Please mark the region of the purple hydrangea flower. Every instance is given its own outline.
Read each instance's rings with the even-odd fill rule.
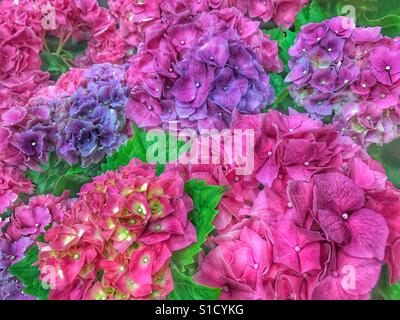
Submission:
[[[321,92],[324,93],[331,93],[334,91],[335,87],[336,81],[338,77],[336,70],[332,69],[317,69],[313,74],[313,76],[310,84]]]
[[[11,275],[7,271],[3,270],[4,271],[0,271],[0,300],[34,300],[35,298],[31,296],[27,295],[23,293],[24,285],[16,278]]]
[[[399,119],[400,115],[400,66],[398,62],[400,58],[400,51],[399,38],[390,38],[382,36],[380,27],[364,28],[358,28],[351,19],[344,17],[336,17],[319,23],[313,23],[305,25],[297,36],[293,45],[289,50],[290,59],[289,64],[290,71],[284,81],[290,82],[289,91],[296,103],[304,107],[311,116],[318,118],[332,116],[339,130],[361,144],[367,146],[372,143],[386,143],[400,135]]]
[[[176,68],[178,76],[170,92],[176,101],[175,110],[178,118],[196,121],[208,119],[214,114],[211,110],[212,106],[220,109],[215,115],[228,119],[235,108],[244,113],[259,113],[262,108],[271,103],[274,97],[273,89],[269,84],[269,78],[251,51],[242,41],[229,38],[229,34],[222,36],[218,34],[201,40],[201,45],[195,47],[187,53],[182,61],[177,64]]]
[[[400,80],[400,66],[399,62],[400,58],[400,51],[394,51],[387,47],[376,47],[371,53],[370,59],[371,61],[371,70],[379,82],[383,83],[382,84],[391,86],[399,80]]]
[[[125,85],[123,79],[124,70],[120,67],[108,64],[96,65],[87,70],[86,75],[88,83],[85,87],[81,87],[70,97],[58,104],[56,116],[56,122],[58,126],[57,141],[57,151],[59,155],[72,165],[79,162],[85,167],[101,161],[104,157],[117,149],[117,148],[127,140],[126,131],[125,106],[128,100],[128,89]]]
[[[157,25],[154,41],[149,41],[148,45],[139,46],[137,55],[132,57],[127,74],[132,91],[127,107],[127,118],[133,121],[141,128],[167,127],[170,122],[177,122],[178,129],[191,128],[200,131],[206,128],[216,128],[220,129],[229,127],[233,111],[250,114],[259,112],[274,100],[274,92],[269,82],[269,78],[264,67],[266,62],[259,57],[256,50],[246,40],[246,34],[252,30],[233,25],[238,10],[216,11],[193,15],[189,10],[180,13],[166,16],[161,25]],[[251,26],[257,31],[258,22],[251,22]],[[159,44],[156,51],[152,46],[153,42]],[[263,51],[268,52],[269,47],[263,47]]]
[[[32,245],[33,241],[27,237],[23,237],[13,242],[5,239],[0,239],[0,270],[7,268],[24,257],[24,254],[27,248]]]
[[[23,284],[16,278],[11,275],[7,271],[10,266],[15,263],[22,259],[27,248],[33,244],[33,241],[27,237],[23,237],[13,242],[5,239],[0,239],[0,300],[29,300],[34,298],[21,292],[24,288]]]

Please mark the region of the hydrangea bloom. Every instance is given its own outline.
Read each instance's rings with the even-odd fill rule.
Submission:
[[[27,248],[34,242],[28,238],[24,237],[16,241],[15,242],[0,238],[0,300],[29,300],[33,298],[22,293],[23,286],[21,282],[17,279],[8,273],[7,270],[11,265],[20,260],[24,257],[24,253]]]
[[[183,153],[176,163],[166,164],[166,170],[178,170],[183,178],[187,181],[194,179],[204,180],[209,185],[219,185],[227,188],[222,198],[217,207],[218,213],[213,222],[218,232],[222,232],[226,229],[240,221],[242,215],[244,215],[248,205],[253,203],[259,191],[260,183],[253,174],[247,175],[241,175],[237,172],[239,168],[238,164],[231,161],[234,157],[238,158],[239,150],[234,149],[235,139],[230,139],[226,136],[219,140],[214,139],[212,143],[207,142],[207,146],[204,137],[197,139],[193,142],[189,153]],[[210,164],[211,159],[218,158],[218,164]],[[225,148],[226,145],[231,145],[232,149]],[[221,143],[218,145],[212,144],[216,142]],[[205,152],[205,145],[209,152]],[[246,154],[244,149],[241,154]]]
[[[0,163],[0,215],[6,211],[17,199],[19,193],[24,193],[29,194],[33,192],[33,186],[31,182],[24,177],[23,172],[16,168],[8,166],[1,162]],[[1,226],[2,220],[0,216],[0,226]],[[1,235],[1,227],[0,228],[0,237]]]
[[[129,84],[133,88],[127,110],[127,117],[135,122],[141,127],[149,128],[158,126],[169,121],[178,121],[181,127],[210,128],[225,128],[229,126],[232,110],[236,108],[244,113],[256,113],[273,101],[273,91],[269,83],[269,79],[263,67],[267,70],[281,70],[282,65],[277,56],[276,43],[271,42],[258,28],[259,24],[244,17],[235,8],[198,13],[188,10],[182,10],[172,4],[163,6],[165,19],[150,26],[146,31],[146,40],[140,44],[137,55],[132,58],[127,74]]]
[[[49,299],[136,299],[165,298],[173,287],[169,264],[171,253],[186,247],[196,240],[196,231],[186,216],[193,206],[191,199],[183,192],[184,183],[178,172],[171,171],[155,177],[155,166],[144,164],[134,159],[129,165],[95,178],[93,182],[83,186],[78,198],[71,208],[61,224],[54,226],[45,233],[46,243],[40,243],[39,268],[45,272],[47,266],[55,267],[56,275],[54,287],[50,291]]]
[[[79,87],[71,96],[55,102],[56,106],[55,120],[58,130],[56,137],[57,143],[57,153],[71,164],[81,162],[83,166],[89,166],[94,163],[98,163],[106,155],[117,149],[120,145],[126,141],[127,133],[125,115],[125,105],[127,101],[128,89],[124,82],[124,71],[122,67],[109,64],[100,64],[89,68],[85,73],[86,80],[84,85]]]
[[[24,287],[22,283],[16,278],[9,274],[8,272],[0,270],[0,300],[34,300],[34,297],[26,295],[27,294],[22,293],[22,291]]]
[[[306,111],[318,118],[335,114],[334,121],[338,128],[363,145],[368,145],[372,143],[387,143],[400,135],[399,92],[398,88],[400,79],[397,60],[400,56],[400,49],[397,40],[382,36],[379,27],[365,28],[356,28],[350,19],[342,17],[336,17],[321,23],[314,23],[304,26],[289,51],[291,58],[289,66],[291,70],[285,81],[291,82],[290,91],[297,102],[305,107]]]
[[[67,199],[67,193],[64,193],[60,198],[52,195],[45,195],[32,197],[27,205],[21,204],[14,208],[13,213],[9,219],[9,224],[5,233],[4,237],[16,241],[20,239],[29,238],[35,240],[37,236],[45,233],[45,228],[50,225],[56,225],[61,223],[72,202],[70,199]]]
[[[265,185],[253,201],[230,213],[236,216],[234,222],[210,239],[211,250],[204,259],[195,278],[202,284],[223,289],[222,299],[366,299],[378,280],[382,265],[388,262],[393,283],[399,279],[399,270],[395,261],[398,256],[398,225],[399,217],[395,210],[400,204],[400,192],[389,182],[380,164],[374,161],[348,137],[340,135],[334,127],[298,114],[287,116],[271,110],[267,115],[236,115],[231,128],[256,128],[255,153],[256,164],[253,176]]]
[[[126,0],[108,0],[111,14],[119,20],[119,33],[123,41],[132,46],[138,46],[144,40],[147,29],[150,29],[161,20],[163,20],[167,12],[174,8],[179,8],[179,13],[187,10],[196,13],[214,10],[221,10],[229,8],[234,8],[238,10],[247,17],[256,20],[261,20],[265,22],[272,20],[277,24],[284,28],[288,28],[293,24],[296,15],[304,5],[308,4],[308,0],[206,0],[164,0],[142,1],[139,3]]]
[[[1,99],[11,99],[20,103],[25,103],[35,91],[47,82],[49,74],[40,70],[41,61],[40,52],[43,48],[45,35],[50,35],[58,37],[62,43],[66,44],[69,40],[76,41],[89,40],[89,49],[86,54],[93,63],[111,62],[116,63],[121,62],[120,56],[124,54],[125,47],[111,46],[110,41],[116,28],[117,23],[106,8],[101,7],[97,0],[19,0],[17,4],[14,0],[6,0],[1,2],[0,9],[1,14],[0,23],[2,29],[0,50],[1,54],[1,59],[0,95]]]
[[[53,145],[55,130],[47,97],[43,97],[39,94],[31,97],[26,106],[13,105],[12,107],[6,104],[0,110],[0,133],[1,139],[0,146],[1,160],[11,166],[16,166],[23,170],[29,167],[40,171],[39,163],[46,161],[49,152],[53,150]]]
[[[39,55],[43,45],[42,37],[44,33],[42,29],[41,22],[42,17],[40,9],[29,1],[22,1],[18,6],[11,0],[5,0],[0,3],[0,27],[2,31],[0,35],[0,99],[4,101],[9,99],[23,103],[25,103],[33,93],[43,84],[48,80],[48,73],[41,71],[40,68],[41,61]]]

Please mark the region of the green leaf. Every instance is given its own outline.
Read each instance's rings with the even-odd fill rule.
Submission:
[[[127,143],[123,145],[115,152],[111,155],[106,157],[105,162],[101,166],[101,170],[104,172],[108,171],[117,170],[121,166],[125,166],[129,163],[131,159],[136,158],[146,162],[146,131],[139,129],[136,125],[133,128],[133,137],[127,141]]]
[[[283,112],[287,112],[287,107],[284,106],[285,102],[289,99],[291,99],[290,94],[289,96],[288,85],[284,82],[284,78],[283,76],[279,74],[274,73],[270,75],[270,83],[275,90],[275,100],[273,104],[270,108],[274,109],[278,109]]]
[[[400,15],[390,14],[387,15],[377,19],[370,19],[365,16],[361,17],[361,22],[360,24],[364,26],[378,26],[382,27],[382,33],[388,36],[395,37],[399,35],[400,33]]]
[[[36,195],[48,194],[50,193],[57,196],[61,195],[64,191],[69,190],[72,197],[75,196],[83,184],[89,182],[91,178],[97,175],[99,167],[99,165],[94,165],[87,168],[83,168],[79,166],[70,166],[66,161],[59,159],[55,153],[50,153],[49,160],[47,164],[42,165],[42,172],[38,172],[33,170],[28,170],[27,175],[32,181],[36,185],[35,192]]]
[[[280,49],[281,49],[280,53],[280,57],[285,65],[285,71],[288,72],[288,66],[287,66],[289,59],[290,61],[290,56],[288,52],[290,47],[294,44],[294,41],[296,37],[297,33],[289,30],[285,30],[285,36],[278,44]]]
[[[71,196],[73,196],[77,195],[83,185],[91,181],[91,177],[86,176],[82,175],[72,174],[74,175],[64,175],[57,179],[54,185],[54,188],[52,194],[58,196],[60,196],[63,192],[67,190],[69,191]]]
[[[67,63],[63,59],[61,56],[51,52],[45,51],[44,51],[40,54],[42,63],[41,68],[41,69],[50,73],[52,78],[54,80],[58,79],[60,75],[68,71],[69,67]]]
[[[167,300],[217,300],[220,295],[220,289],[206,287],[198,284],[193,281],[192,277],[185,275],[180,272],[175,268],[172,268],[172,273],[174,284],[174,289],[169,295]]]
[[[312,1],[309,7],[309,14],[308,23],[314,22],[315,23],[321,22],[325,20],[326,19],[330,18],[330,17],[323,9],[320,5],[318,1]]]
[[[372,293],[372,299],[375,300],[400,300],[400,283],[397,283],[393,285],[390,284],[389,274],[388,273],[387,268],[386,266],[382,269],[381,276],[378,283],[374,289]]]
[[[38,259],[38,255],[39,251],[37,246],[34,246],[26,251],[26,255],[24,259],[16,263],[9,268],[8,272],[22,281],[25,287],[23,291],[27,294],[37,297],[42,300],[47,299],[49,293],[49,289],[45,289],[42,285],[38,278],[40,273],[37,266],[32,266]]]
[[[270,39],[273,40],[280,42],[283,38],[284,40],[285,35],[281,28],[279,27],[276,28],[263,30],[264,33],[270,35]]]
[[[70,57],[70,59],[72,59],[79,55],[83,54],[85,51],[87,47],[88,42],[86,41],[78,41],[71,39],[63,46],[63,48],[62,52],[65,53],[66,57]]]
[[[310,10],[310,6],[308,5],[309,6],[304,6],[297,15],[295,19],[294,25],[296,31],[299,31],[302,26],[308,24],[309,22]]]
[[[396,139],[390,143],[382,146],[375,145],[371,145],[368,150],[368,152],[372,158],[380,162],[384,167],[386,171],[387,175],[389,179],[396,187],[400,188],[400,152],[399,154],[400,146],[400,139]]]
[[[179,271],[184,273],[191,271],[189,270],[196,262],[196,258],[206,240],[208,235],[214,230],[213,221],[218,212],[216,208],[221,200],[226,188],[222,186],[206,185],[205,181],[195,179],[187,182],[185,186],[185,192],[189,194],[192,198],[194,205],[193,211],[189,214],[189,218],[192,222],[196,230],[197,236],[197,241],[186,248],[175,253],[172,258],[174,264]]]

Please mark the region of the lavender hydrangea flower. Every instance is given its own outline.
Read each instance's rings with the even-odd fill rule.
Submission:
[[[32,240],[26,237],[23,237],[13,242],[5,239],[0,239],[0,300],[30,300],[34,298],[27,295],[22,292],[24,286],[19,280],[7,272],[8,268],[13,264],[23,258],[26,250],[33,242]]]
[[[249,20],[246,28],[246,19],[235,8],[194,13],[184,6],[172,14],[167,14],[161,23],[154,25],[155,37],[138,46],[138,54],[132,57],[127,72],[127,78],[132,90],[126,110],[126,116],[140,127],[149,129],[159,127],[168,128],[171,122],[176,123],[178,131],[185,128],[191,128],[199,131],[212,128],[220,130],[229,127],[234,112],[253,114],[259,112],[274,101],[274,91],[269,82],[269,77],[266,71],[279,71],[281,67],[276,68],[276,55],[274,43],[257,32],[257,37],[250,36],[257,28],[258,22]],[[254,47],[253,41],[257,41],[262,38],[262,45]],[[258,50],[268,55],[264,60],[259,54]]]
[[[101,161],[104,157],[117,149],[117,148],[127,140],[126,131],[125,106],[128,100],[128,89],[125,85],[123,76],[124,72],[123,67],[116,66],[109,64],[104,64],[100,65],[95,65],[87,70],[86,75],[88,82],[86,86],[78,88],[76,92],[70,97],[61,102],[57,107],[56,122],[58,126],[57,141],[57,151],[59,155],[71,164],[75,164],[79,162],[85,167]]]
[[[36,298],[23,293],[24,285],[16,278],[11,275],[7,271],[3,270],[4,271],[0,271],[0,300],[33,300]]]
[[[235,107],[242,113],[259,113],[261,109],[272,102],[274,98],[273,90],[269,83],[269,77],[256,59],[253,53],[241,40],[231,39],[229,34],[222,35],[218,34],[200,40],[201,45],[196,46],[185,55],[183,60],[176,65],[178,76],[170,92],[176,101],[175,109],[176,115],[181,119],[186,119],[193,121],[209,119],[213,114],[228,120]],[[219,109],[215,114],[211,109],[215,108]]]
[[[4,239],[0,239],[0,269],[6,269],[14,263],[22,259],[26,250],[34,242],[30,238],[26,237],[22,237],[14,242]]]
[[[288,50],[291,57],[289,64],[290,71],[285,80],[290,83],[289,92],[298,104],[304,106],[307,112],[312,116],[319,119],[329,116],[333,116],[333,120],[339,130],[361,144],[367,146],[372,143],[386,143],[400,135],[399,119],[400,115],[400,67],[398,63],[400,56],[400,47],[398,43],[398,38],[390,38],[382,36],[380,27],[365,28],[361,27],[356,27],[351,19],[344,17],[336,17],[319,23],[313,23],[305,25],[297,36],[294,45]]]
[[[28,167],[36,170],[40,170],[39,164],[47,161],[48,153],[54,150],[54,145],[55,125],[51,118],[50,107],[44,97],[34,97],[31,98],[25,107],[18,106],[14,106],[2,114],[0,118],[0,124],[3,134],[3,140],[0,147],[0,152],[2,156],[2,160],[14,166],[18,166],[24,170]]]

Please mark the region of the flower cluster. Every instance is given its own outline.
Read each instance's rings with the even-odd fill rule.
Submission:
[[[189,5],[183,2],[184,8],[171,4],[163,6],[163,19],[154,23],[146,29],[145,40],[139,44],[138,54],[130,59],[131,64],[127,72],[127,80],[132,89],[131,97],[127,107],[127,117],[135,122],[141,127],[150,128],[159,126],[168,121],[178,121],[181,127],[208,128],[225,128],[229,126],[232,110],[237,109],[244,113],[256,113],[273,101],[273,90],[269,83],[269,78],[265,71],[281,71],[282,65],[278,57],[276,44],[258,29],[259,23],[246,18],[235,8],[202,12],[191,11]]]
[[[44,229],[50,225],[56,225],[62,222],[70,207],[73,201],[67,198],[67,192],[60,197],[58,197],[51,195],[45,195],[32,197],[27,205],[21,204],[15,207],[11,216],[7,219],[8,225],[5,234],[5,238],[15,241],[26,238],[34,240],[40,235],[44,234],[46,229]]]
[[[108,0],[111,14],[119,21],[119,37],[126,45],[137,47],[144,40],[147,29],[151,29],[156,24],[163,20],[170,11],[178,8],[179,12],[183,12],[189,10],[194,13],[199,13],[214,10],[221,10],[229,8],[235,8],[248,18],[265,22],[272,20],[281,27],[288,28],[293,24],[296,14],[300,11],[302,7],[308,3],[308,0],[171,0],[162,0],[142,1],[138,2],[126,0]]]
[[[335,115],[334,120],[340,130],[347,133],[355,140],[364,145],[368,145],[372,143],[387,143],[400,135],[399,88],[400,70],[398,64],[398,60],[400,56],[400,47],[395,39],[384,37],[381,33],[380,27],[362,28],[356,28],[352,20],[342,17],[336,17],[321,23],[314,23],[303,26],[293,45],[289,51],[291,58],[289,65],[291,70],[285,81],[291,82],[290,92],[297,102],[305,107],[306,111],[317,117]]]
[[[14,242],[3,239],[0,239],[0,300],[31,300],[32,297],[22,293],[23,285],[19,280],[9,274],[7,270],[11,265],[23,258],[25,250],[31,245],[33,241],[28,238],[22,238]]]
[[[23,293],[24,286],[18,279],[9,274],[8,268],[23,258],[26,250],[34,244],[38,236],[45,233],[46,227],[55,226],[61,223],[72,204],[73,200],[67,198],[68,193],[64,193],[60,198],[52,195],[47,195],[32,197],[27,205],[23,204],[14,205],[11,215],[0,222],[0,228],[4,229],[4,233],[0,232],[0,300],[29,300],[34,298]]]
[[[22,1],[17,5],[11,0],[5,0],[0,3],[0,27],[2,31],[0,35],[0,100],[5,101],[20,102],[25,103],[31,95],[35,91],[48,80],[48,74],[40,70],[40,52],[43,46],[43,32],[41,24],[41,12],[38,7],[28,1]]]
[[[15,105],[11,107],[6,104],[2,104],[3,108],[0,107],[0,134],[1,138],[0,147],[1,159],[9,165],[16,166],[23,170],[27,168],[32,168],[40,170],[39,163],[46,161],[48,153],[53,150],[53,145],[55,129],[51,114],[50,107],[47,100],[39,94],[32,97],[25,106]]]
[[[124,70],[121,66],[106,64],[94,65],[84,73],[86,83],[78,88],[72,95],[55,102],[55,121],[57,128],[56,140],[57,144],[56,148],[59,155],[71,164],[81,163],[85,167],[102,160],[104,156],[111,153],[127,140],[127,129],[125,117],[125,108],[128,98],[128,89],[124,82]]]
[[[60,45],[64,45],[69,41],[89,41],[89,48],[85,55],[87,62],[86,67],[94,63],[101,63],[106,62],[121,63],[126,54],[127,46],[117,46],[113,44],[117,27],[117,22],[106,8],[101,7],[97,0],[20,0],[16,2],[12,0],[3,0],[0,5],[1,18],[0,23],[2,31],[0,37],[0,59],[1,64],[0,87],[0,98],[11,103],[26,103],[35,92],[48,83],[49,74],[40,70],[41,62],[40,53],[44,48],[48,51],[45,41],[45,36],[56,36],[60,40]],[[84,58],[81,57],[78,62]]]
[[[27,0],[35,3],[41,8],[43,27],[48,35],[56,36],[64,44],[70,40],[75,41],[88,41],[88,49],[83,57],[76,58],[76,64],[83,67],[88,67],[94,63],[102,63],[106,62],[113,63],[121,63],[125,55],[126,46],[116,45],[119,33],[117,31],[117,21],[110,13],[107,9],[101,6],[98,1],[94,0]]]
[[[23,172],[18,169],[14,167],[8,166],[0,161],[0,237],[1,233],[2,221],[1,216],[4,212],[8,208],[17,200],[19,193],[26,193],[28,194],[33,192],[33,187],[31,182],[24,177]]]
[[[129,165],[95,178],[93,182],[83,186],[78,198],[64,217],[63,222],[52,227],[45,234],[45,243],[40,243],[39,266],[44,281],[51,267],[54,277],[50,292],[49,299],[137,299],[164,298],[173,288],[169,264],[171,253],[186,247],[196,240],[196,232],[187,215],[193,206],[191,199],[183,192],[184,183],[178,172],[169,171],[156,178],[154,165],[143,164],[137,160],[133,160]]]
[[[221,299],[367,299],[378,280],[383,263],[388,263],[393,283],[399,279],[399,268],[395,262],[398,258],[398,209],[400,205],[400,194],[387,179],[382,167],[370,157],[348,137],[339,135],[334,126],[296,114],[287,116],[271,110],[268,114],[254,115],[236,115],[231,128],[252,128],[256,130],[255,151],[255,169],[253,175],[252,188],[247,185],[246,190],[255,190],[256,196],[252,202],[250,197],[238,207],[232,209],[229,223],[218,229],[218,233],[209,239],[210,252],[204,257],[195,278],[200,284],[222,288]],[[245,179],[235,178],[229,182],[233,189],[245,184]],[[261,182],[263,187],[256,189]]]

